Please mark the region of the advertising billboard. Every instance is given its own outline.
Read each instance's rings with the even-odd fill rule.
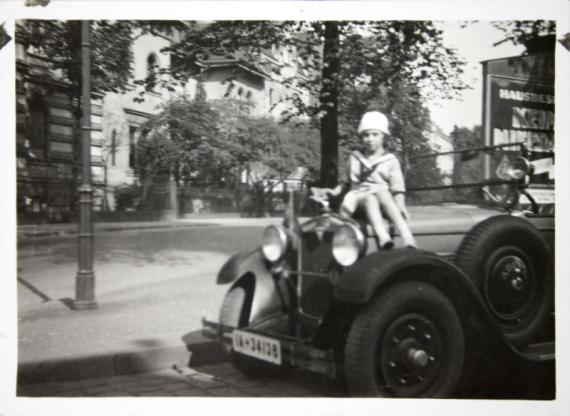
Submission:
[[[491,140],[492,144],[524,143],[528,148],[541,153],[553,151],[554,129],[554,95],[553,86],[544,85],[495,75],[489,75],[491,110],[489,117],[489,123],[491,131]]]
[[[555,105],[553,80],[539,71],[524,71],[534,63],[532,56],[484,62],[484,132],[486,145],[523,144],[529,151],[529,156],[533,166],[533,173],[529,182],[530,187],[537,189],[530,194],[536,194],[538,203],[554,203],[554,123]],[[510,159],[519,154],[519,147],[514,146],[488,156],[485,168],[487,177],[502,179],[510,165]]]

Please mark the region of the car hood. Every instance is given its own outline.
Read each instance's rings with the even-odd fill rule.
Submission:
[[[470,230],[474,225],[490,217],[504,213],[500,208],[490,206],[471,204],[444,203],[438,204],[415,206],[409,206],[408,208],[410,215],[410,225],[411,229],[414,234],[464,234]],[[348,220],[337,214],[325,214],[311,219],[302,225],[303,232],[320,231],[324,231],[333,232]],[[368,234],[373,235],[372,228],[368,226]]]
[[[410,215],[410,226],[419,247],[452,259],[458,247],[466,234],[478,223],[490,217],[506,213],[501,208],[485,205],[448,203],[430,205],[412,206],[408,208]],[[304,259],[306,267],[313,271],[326,270],[332,260],[329,253],[332,234],[341,226],[347,222],[354,222],[335,214],[325,214],[313,218],[301,225],[301,229],[305,237],[304,241],[308,252]],[[400,238],[397,230],[393,229],[395,233],[395,242],[397,247],[401,247],[403,243]],[[374,233],[370,225],[366,225],[366,231],[369,238],[374,237]],[[368,244],[367,249],[371,252],[375,251],[375,244]],[[362,221],[359,225],[365,225]]]
[[[464,204],[446,203],[442,204],[415,206],[408,207],[410,215],[410,225],[411,229],[414,234],[433,234],[466,233],[476,224],[492,216],[504,213],[501,209],[494,207],[470,204]]]

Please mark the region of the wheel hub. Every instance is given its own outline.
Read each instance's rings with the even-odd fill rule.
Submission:
[[[428,353],[424,350],[420,349],[410,348],[408,351],[408,359],[411,365],[418,369],[424,367],[428,364],[429,360]]]
[[[535,287],[534,274],[528,263],[524,254],[514,247],[512,248],[506,248],[492,256],[489,262],[490,267],[485,279],[485,294],[488,303],[491,309],[497,316],[505,321],[518,322],[528,310],[535,295]]]
[[[432,322],[423,315],[415,314],[409,314],[399,318],[386,330],[382,348],[383,352],[379,358],[379,374],[383,375],[384,381],[391,390],[402,396],[415,395],[424,390],[430,385],[438,369],[441,350],[439,336]]]

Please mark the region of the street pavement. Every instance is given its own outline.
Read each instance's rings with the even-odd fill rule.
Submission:
[[[73,225],[20,227],[18,231],[18,385],[24,385],[108,377],[167,368],[187,368],[188,364],[197,365],[219,362],[225,358],[223,351],[200,335],[201,317],[216,319],[227,287],[215,285],[215,274],[232,253],[258,244],[262,230],[267,224],[282,221],[278,219],[201,218],[167,223],[147,223],[97,224],[94,254],[97,310],[73,311],[71,307],[75,293],[75,276],[77,269],[76,229]]]
[[[20,385],[18,389],[18,396],[27,397],[176,397],[325,397],[343,397],[344,393],[341,387],[326,377],[311,373],[298,371],[275,379],[252,379],[241,374],[226,361],[214,364],[184,368],[174,367],[137,374],[86,379],[72,382],[51,382]]]

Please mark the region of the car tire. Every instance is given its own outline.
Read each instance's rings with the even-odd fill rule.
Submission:
[[[456,263],[467,275],[478,290],[506,338],[515,345],[525,345],[537,337],[543,330],[552,310],[553,292],[553,270],[551,261],[552,257],[549,247],[538,231],[525,219],[504,215],[490,218],[476,225],[464,238],[457,251]]]
[[[348,335],[345,350],[345,372],[347,385],[350,393],[356,396],[395,397],[448,397],[458,385],[462,371],[465,351],[463,329],[455,308],[446,296],[432,285],[418,281],[408,281],[397,284],[379,292],[355,317]]]
[[[249,311],[247,305],[248,294],[245,287],[239,286],[234,286],[226,295],[222,304],[219,320],[219,324],[230,326],[236,328],[241,328],[248,325]],[[236,369],[242,373],[252,378],[270,378],[285,374],[291,368],[285,365],[277,365],[259,360],[234,351],[229,346],[229,360]]]

